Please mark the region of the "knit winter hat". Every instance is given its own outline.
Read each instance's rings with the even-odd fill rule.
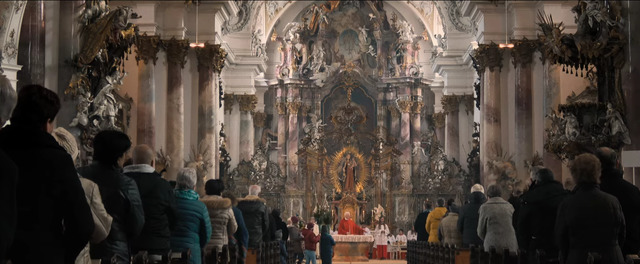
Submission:
[[[297,224],[299,221],[298,217],[294,216],[293,217],[292,215],[291,220],[293,224]]]
[[[74,163],[79,154],[79,149],[75,137],[68,131],[62,127],[58,127],[53,130],[51,134],[61,147],[63,147],[68,154],[71,156]]]
[[[471,187],[471,191],[472,193],[475,192],[479,192],[484,193],[484,188],[483,186],[479,184],[476,184]]]
[[[309,229],[313,229],[314,225],[313,223],[307,223],[306,228]]]

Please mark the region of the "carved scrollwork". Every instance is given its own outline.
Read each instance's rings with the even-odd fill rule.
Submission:
[[[226,51],[222,48],[220,44],[213,44],[205,43],[205,46],[202,48],[196,48],[196,52],[198,59],[198,69],[199,71],[204,69],[208,70],[210,68],[216,73],[220,73],[224,66],[225,60],[227,55]]]
[[[392,105],[387,106],[387,107],[393,119],[395,119],[399,118],[400,114],[400,111],[397,106],[393,105]]]
[[[276,102],[276,108],[278,112],[279,115],[286,115],[287,113],[287,107],[286,103],[282,102]]]
[[[437,128],[441,128],[445,126],[446,115],[442,112],[438,112],[440,113],[434,113],[433,116],[434,126]]]
[[[526,37],[521,40],[517,40],[513,42],[514,46],[511,53],[512,57],[512,61],[515,67],[530,65],[533,60],[533,54],[537,49],[538,41],[532,40],[528,40]]]
[[[224,111],[229,113],[230,114],[232,112],[234,103],[235,103],[235,96],[236,95],[232,94],[225,93],[224,98]]]
[[[258,128],[264,128],[267,116],[266,113],[257,111],[253,113],[253,122],[255,127]]]
[[[288,112],[292,115],[297,115],[299,111],[302,104],[302,103],[298,101],[294,101],[292,102],[287,102],[286,107],[287,105]]]
[[[455,95],[443,95],[441,99],[441,103],[445,114],[456,112],[459,110],[459,105],[461,100],[461,96]]]
[[[235,96],[237,101],[238,101],[240,110],[243,114],[248,112],[250,113],[254,111],[256,107],[257,103],[257,99],[256,95],[248,95],[244,94],[246,95],[237,95]]]
[[[492,42],[489,44],[481,44],[480,43],[473,56],[478,66],[477,70],[480,74],[484,73],[485,69],[487,66],[492,73],[497,67],[500,71],[502,67],[503,49],[500,49],[496,43]]]
[[[410,113],[412,108],[413,102],[409,100],[398,100],[397,102],[399,110],[403,113]]]
[[[163,46],[166,52],[167,58],[167,62],[170,64],[175,64],[180,65],[183,69],[186,62],[186,57],[188,53],[189,49],[189,41],[185,39],[177,39],[173,36],[171,39],[162,41]]]
[[[424,103],[421,101],[414,101],[412,107],[412,113],[415,114],[419,114],[421,113],[424,106]]]
[[[151,60],[154,65],[155,65],[158,58],[157,54],[160,48],[160,40],[159,36],[147,36],[146,33],[137,37],[135,42],[136,48],[136,57],[135,55],[136,62],[143,61],[146,65]]]

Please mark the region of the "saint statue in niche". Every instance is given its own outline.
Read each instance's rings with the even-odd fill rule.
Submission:
[[[345,161],[343,169],[343,174],[345,179],[344,182],[344,186],[343,190],[346,192],[355,192],[355,182],[356,168],[358,165],[355,158],[351,154],[347,154],[345,158]]]

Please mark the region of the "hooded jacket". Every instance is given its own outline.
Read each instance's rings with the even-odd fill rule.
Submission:
[[[462,237],[461,233],[457,230],[457,224],[459,217],[459,213],[451,211],[441,220],[439,227],[439,238],[443,244],[455,245],[457,247],[461,247],[462,243]]]
[[[312,251],[316,251],[316,248],[317,244],[320,240],[320,235],[316,235],[313,231],[313,229],[304,229],[300,232],[304,238],[304,249],[307,250]]]
[[[621,244],[623,254],[637,254],[640,250],[640,190],[631,183],[623,179],[623,172],[617,169],[603,169],[601,176],[600,190],[616,197],[620,203],[624,215],[626,226],[626,238],[623,244]]]
[[[470,196],[470,202],[462,207],[459,215],[457,224],[458,230],[462,235],[462,240],[463,246],[475,245],[479,246],[483,245],[483,241],[478,237],[477,230],[478,223],[479,219],[479,211],[480,207],[486,200],[484,193],[480,192],[472,192]]]
[[[230,234],[234,234],[238,228],[232,208],[232,204],[230,199],[215,195],[207,195],[201,199],[207,208],[212,228],[211,238],[208,243],[205,250],[209,252],[212,248],[216,248],[217,252],[221,252],[223,246],[228,244]]]
[[[169,183],[158,174],[152,166],[145,164],[137,164],[128,166],[123,169],[124,174],[135,181],[139,191],[144,211],[145,223],[140,236],[133,240],[132,247],[134,252],[141,250],[149,251],[149,253],[157,254],[166,253],[170,248],[171,229],[175,226],[175,220],[176,206],[172,188]]]
[[[519,247],[528,251],[528,253],[535,254],[536,250],[545,250],[547,256],[556,256],[558,250],[554,242],[554,232],[555,220],[558,206],[567,197],[568,193],[558,181],[547,181],[534,184],[529,190],[520,197],[520,211],[517,222],[517,235]]]
[[[202,263],[201,252],[210,239],[212,231],[211,223],[207,208],[199,199],[199,195],[193,190],[178,189],[174,191],[176,199],[176,208],[177,212],[176,225],[171,236],[171,245],[173,252],[187,249],[191,249],[191,257],[189,261],[190,264],[198,264]]]
[[[249,195],[239,200],[237,207],[242,211],[245,222],[249,235],[249,239],[248,248],[259,248],[261,242],[268,242],[270,238],[269,232],[269,214],[268,214],[265,200],[257,196]]]
[[[438,229],[440,222],[443,218],[447,211],[448,210],[444,207],[436,207],[433,211],[429,213],[426,223],[425,227],[427,231],[429,234],[428,242],[439,242],[438,235]]]
[[[46,257],[46,263],[73,263],[80,252],[88,242],[94,230],[93,218],[74,165],[70,156],[55,140],[51,135],[40,129],[16,124],[12,124],[0,130],[0,147],[15,164],[18,170],[17,188],[15,194],[17,211],[16,218],[15,234],[9,254],[14,263],[42,263]]]

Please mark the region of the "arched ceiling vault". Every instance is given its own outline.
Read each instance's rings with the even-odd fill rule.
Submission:
[[[429,35],[429,40],[433,46],[437,46],[437,41],[434,35],[442,31],[442,28],[438,29],[434,29],[433,23],[426,18],[418,8],[407,1],[384,1],[385,8],[398,14],[398,16],[413,25],[415,34],[421,34],[426,30]],[[323,2],[325,1],[292,1],[284,6],[275,14],[273,18],[269,20],[265,26],[268,33],[262,42],[268,42],[275,29],[278,35],[281,35],[286,25],[291,22],[301,22],[299,21],[294,21],[298,14],[305,10],[314,3]],[[439,16],[438,11],[434,6],[431,11],[434,15]]]

